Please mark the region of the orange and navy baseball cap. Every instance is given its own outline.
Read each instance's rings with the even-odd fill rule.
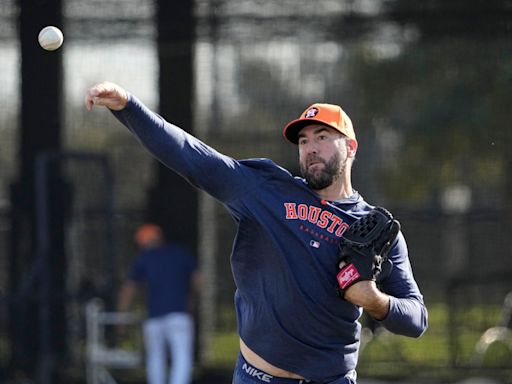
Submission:
[[[149,245],[162,239],[163,233],[161,227],[155,224],[151,223],[146,223],[138,228],[135,233],[134,239],[138,246],[142,247],[146,247]]]
[[[301,114],[299,118],[288,123],[283,130],[284,137],[293,144],[298,144],[298,135],[301,129],[310,124],[319,124],[328,126],[338,131],[351,139],[356,140],[356,138],[352,123],[350,119],[340,106],[331,104],[319,103],[315,103],[310,106]]]

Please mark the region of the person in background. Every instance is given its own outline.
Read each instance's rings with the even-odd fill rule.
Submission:
[[[148,384],[190,384],[193,366],[194,326],[192,311],[200,284],[201,276],[195,259],[182,245],[166,243],[161,227],[152,223],[147,223],[137,229],[134,239],[140,251],[130,267],[128,275],[119,292],[118,310],[124,312],[129,310],[139,288],[144,287],[146,295],[147,318],[143,324],[143,334],[146,353],[146,367]],[[171,362],[169,375],[167,371],[168,351],[170,352]]]

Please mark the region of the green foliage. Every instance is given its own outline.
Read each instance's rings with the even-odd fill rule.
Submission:
[[[234,367],[239,350],[239,338],[237,332],[226,332],[224,333],[218,333],[214,334],[212,344],[211,366],[215,367],[223,367],[227,368]]]
[[[512,135],[509,129],[512,112],[505,102],[512,97],[511,79],[512,49],[508,39],[488,39],[474,40],[461,37],[455,38],[446,36],[432,42],[428,40],[401,44],[401,54],[387,60],[380,60],[363,52],[353,60],[360,70],[361,86],[365,89],[363,110],[370,111],[371,120],[366,123],[372,127],[376,147],[382,147],[388,131],[394,132],[397,138],[394,147],[383,149],[381,155],[385,160],[385,172],[380,172],[382,189],[388,197],[399,199],[414,205],[428,204],[430,198],[446,186],[452,184],[464,184],[477,189],[484,183],[487,191],[504,197],[507,193],[511,153],[508,149],[512,143]]]
[[[502,341],[496,341],[490,345],[483,357],[483,359],[481,363],[483,367],[490,368],[499,368],[506,367],[510,366],[512,359],[512,350],[510,344]]]

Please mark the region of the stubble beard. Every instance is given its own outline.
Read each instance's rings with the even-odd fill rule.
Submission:
[[[338,153],[331,157],[328,161],[318,158],[315,160],[322,162],[324,165],[324,169],[317,171],[309,171],[307,165],[308,160],[304,164],[300,164],[300,170],[302,175],[310,187],[314,190],[321,190],[333,184],[343,173],[346,166],[347,158],[342,162]]]

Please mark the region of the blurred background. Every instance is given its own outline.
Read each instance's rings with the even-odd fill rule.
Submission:
[[[282,127],[314,102],[340,103],[352,118],[360,145],[353,175],[355,188],[370,202],[389,208],[402,223],[413,267],[430,313],[430,327],[422,339],[412,340],[385,332],[363,316],[365,328],[358,372],[362,379],[422,383],[483,382],[512,383],[512,363],[512,267],[510,251],[512,243],[512,3],[508,0],[279,0],[85,0],[1,0],[0,5],[0,383],[132,383],[144,381],[140,337],[134,324],[133,338],[120,342],[111,336],[108,313],[113,310],[118,288],[136,251],[132,239],[134,228],[149,220],[161,224],[168,238],[186,243],[198,257],[206,281],[197,311],[197,352],[194,376],[196,383],[228,383],[238,351],[229,260],[235,225],[222,206],[155,161],[108,111],[86,112],[82,104],[87,87],[106,79],[119,83],[157,112],[223,152],[237,158],[268,157],[297,174],[297,149],[282,139]],[[37,45],[38,31],[47,24],[62,28],[66,40],[58,51],[46,52]],[[93,346],[106,353],[98,362]]]

